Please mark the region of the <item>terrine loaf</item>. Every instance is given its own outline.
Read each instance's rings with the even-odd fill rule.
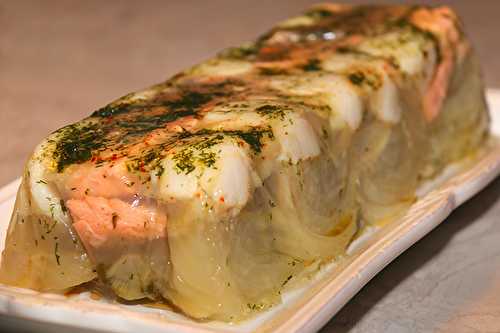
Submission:
[[[254,42],[229,49],[150,88],[127,95],[92,113],[88,118],[55,131],[38,145],[26,165],[8,232],[0,270],[1,283],[43,291],[62,292],[88,282],[112,293],[117,299],[168,302],[193,318],[238,321],[281,301],[281,292],[313,273],[320,264],[339,258],[366,226],[396,220],[416,199],[415,191],[422,182],[438,174],[446,166],[476,152],[488,137],[488,116],[478,64],[457,15],[447,7],[401,6],[359,6],[324,4],[281,23]]]

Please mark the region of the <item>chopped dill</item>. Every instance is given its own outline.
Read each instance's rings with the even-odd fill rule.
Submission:
[[[282,284],[282,287],[286,285],[292,278],[293,276],[291,275],[290,274]]]
[[[311,58],[305,65],[301,67],[304,71],[308,71],[309,72],[313,71],[317,71],[321,70],[321,64],[320,60],[315,58]]]
[[[273,119],[278,118],[282,120],[284,120],[285,116],[285,111],[284,107],[276,105],[268,104],[266,104],[256,108],[255,110],[258,114],[266,117],[269,119]]]
[[[57,241],[55,244],[54,252],[57,264],[58,265],[60,265],[60,256],[58,252],[59,248],[59,244]]]
[[[65,204],[63,199],[60,199],[60,206],[62,211],[66,216],[67,212],[67,208]]]

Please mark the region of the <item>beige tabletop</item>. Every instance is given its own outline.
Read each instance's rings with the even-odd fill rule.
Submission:
[[[277,21],[295,13],[318,1],[297,0],[249,1],[240,0],[182,1],[30,1],[0,0],[0,186],[21,175],[23,164],[32,149],[48,133],[68,123],[78,120],[117,97],[163,80],[187,66],[209,57],[222,48],[252,39]],[[443,224],[401,256],[376,277],[324,328],[322,332],[500,332],[500,180],[496,182],[450,216]],[[500,87],[500,0],[458,0],[454,1],[420,1],[428,3],[448,3],[455,7],[462,16],[482,62],[488,87]]]

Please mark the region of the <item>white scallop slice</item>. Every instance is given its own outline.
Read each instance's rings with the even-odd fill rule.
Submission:
[[[320,154],[320,147],[318,138],[311,125],[307,120],[297,113],[289,113],[286,120],[280,123],[281,126],[273,126],[274,134],[281,146],[281,151],[278,160],[283,161],[289,161],[295,164],[299,161],[302,160],[315,157]]]
[[[325,58],[322,62],[322,68],[327,71],[336,72],[343,72],[354,66],[361,64],[366,64],[369,59],[363,56],[355,54],[348,54],[336,53],[329,57]]]
[[[263,105],[277,105],[275,101],[264,99],[260,100],[256,100],[237,102],[230,104],[216,107],[204,116],[203,121],[204,128],[223,130],[245,130],[249,128],[265,128],[269,126],[273,129],[277,126],[281,126],[279,117],[273,118],[267,118],[254,110]],[[267,140],[258,156],[254,160],[254,167],[260,178],[264,180],[272,174],[276,159],[280,152],[280,144],[275,140]],[[245,106],[243,109],[241,106],[242,102]],[[282,107],[284,105],[277,104]]]
[[[272,173],[275,169],[278,158],[281,152],[281,145],[279,140],[273,139],[266,142],[259,156],[254,159],[254,167],[260,179],[260,183],[257,187],[262,185],[262,182],[266,180]],[[274,127],[273,125],[273,133],[275,133]]]
[[[214,147],[218,153],[218,158],[214,168],[207,168],[200,179],[200,187],[212,198],[213,202],[224,207],[241,209],[249,200],[255,186],[261,183],[252,168],[251,161],[245,149],[233,143],[224,143]]]
[[[210,151],[216,152],[216,163],[212,166],[197,164],[195,170],[188,173],[179,171],[176,166],[176,162],[170,158],[166,158],[162,164],[164,171],[159,178],[152,172],[152,183],[158,185],[159,191],[159,197],[167,202],[178,200],[188,200],[200,197],[201,192],[207,195],[213,206],[220,208],[224,211],[229,211],[233,214],[237,214],[248,202],[254,188],[262,185],[262,180],[253,168],[251,160],[247,152],[248,148],[244,146],[239,146],[235,140],[229,139],[221,143],[210,147]]]
[[[434,67],[436,60],[436,53],[432,42],[417,34],[409,32],[403,32],[392,32],[364,40],[357,47],[357,49],[374,56],[383,57],[389,59],[394,59],[404,73],[411,75],[426,73],[429,66]]]
[[[402,108],[400,103],[398,89],[395,83],[384,73],[381,87],[371,93],[369,100],[369,108],[380,120],[389,123],[398,123],[401,118]]]
[[[340,79],[336,81],[336,85],[333,93],[329,94],[329,105],[340,117],[343,120],[348,124],[351,129],[356,130],[360,125],[362,120],[363,104],[359,95],[345,79]],[[334,127],[333,123],[335,119],[333,117],[330,121],[332,127]]]
[[[385,122],[392,123],[398,123],[401,118],[401,107],[399,99],[398,88],[391,78],[390,78],[385,69],[385,62],[381,60],[370,60],[365,57],[361,57],[356,55],[349,55],[339,54],[331,57],[323,62],[323,67],[327,70],[342,72],[349,72],[349,70],[359,68],[365,69],[369,68],[377,73],[381,79],[381,86],[375,89],[368,87],[367,91],[368,97],[368,103],[370,111],[374,113],[378,119]],[[347,84],[352,86],[352,84],[348,83]]]
[[[193,198],[198,190],[197,181],[197,170],[188,173],[188,172],[177,169],[176,162],[170,157],[163,160],[162,165],[164,171],[159,179],[154,175],[155,171],[152,172],[152,181],[158,184],[158,193],[160,198],[168,202],[169,201],[177,199],[181,200]]]
[[[343,77],[339,75],[323,75],[319,76],[288,78],[284,80],[276,80],[272,83],[274,87],[290,95],[303,96],[313,96],[319,94],[326,98],[326,102],[331,109],[333,117],[338,117],[352,129],[356,130],[359,126],[361,122],[363,110],[363,103],[361,98],[353,86]],[[334,128],[338,126],[338,119],[333,118],[329,120]]]

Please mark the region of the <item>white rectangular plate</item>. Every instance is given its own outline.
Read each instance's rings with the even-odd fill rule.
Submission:
[[[302,288],[284,294],[283,303],[249,321],[234,325],[216,322],[206,323],[196,322],[179,314],[167,310],[155,309],[138,305],[123,305],[90,298],[88,293],[70,297],[40,293],[29,290],[0,285],[0,314],[14,318],[28,319],[16,321],[16,325],[32,327],[31,323],[38,321],[50,326],[52,331],[64,330],[59,325],[69,326],[81,332],[90,331],[119,332],[205,333],[212,332],[302,332],[315,332],[342,308],[370,279],[404,251],[442,222],[454,209],[480,191],[500,173],[500,142],[479,156],[467,167],[450,167],[439,178],[426,186],[426,190],[403,218],[378,229],[372,229],[350,247],[346,258],[321,268],[319,273]],[[19,179],[0,190],[0,249],[4,248],[4,240],[14,202]],[[500,91],[490,90],[487,95],[492,117],[492,133],[500,137]]]

